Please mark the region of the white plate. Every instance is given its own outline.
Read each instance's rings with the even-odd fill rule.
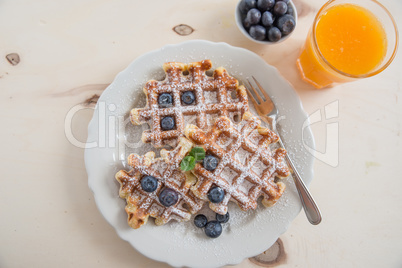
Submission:
[[[264,208],[261,203],[256,211],[243,212],[233,203],[229,208],[231,219],[224,227],[222,235],[216,239],[207,238],[201,229],[195,228],[191,221],[184,223],[171,222],[163,226],[155,226],[152,220],[136,231],[127,225],[127,216],[124,210],[125,201],[118,197],[119,183],[113,178],[117,171],[126,167],[125,157],[132,152],[142,154],[151,149],[140,142],[142,127],[132,126],[127,118],[130,110],[134,107],[144,107],[142,88],[148,79],[163,79],[162,63],[170,61],[191,62],[211,58],[214,69],[220,66],[225,67],[231,75],[242,81],[253,74],[270,93],[277,105],[282,116],[281,125],[283,139],[290,155],[295,162],[307,185],[311,182],[313,175],[313,156],[307,152],[305,145],[314,148],[314,143],[307,116],[296,93],[288,82],[283,79],[275,68],[267,64],[257,55],[245,49],[233,47],[225,43],[214,43],[207,41],[195,40],[173,45],[168,45],[158,50],[150,52],[138,58],[123,71],[117,75],[114,81],[102,94],[95,109],[93,118],[89,124],[87,148],[85,152],[85,163],[89,179],[89,186],[93,192],[97,206],[107,221],[115,228],[118,235],[147,257],[176,266],[205,267],[214,267],[239,263],[245,258],[257,255],[269,248],[288,227],[301,210],[301,206],[297,192],[290,177],[284,180],[287,187],[283,195],[273,208]],[[208,217],[214,217],[211,212]]]

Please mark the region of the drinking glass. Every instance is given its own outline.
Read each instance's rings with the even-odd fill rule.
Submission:
[[[390,12],[381,4],[374,0],[331,0],[326,3],[318,12],[315,18],[299,57],[297,60],[297,65],[303,79],[317,88],[331,87],[337,83],[342,83],[359,79],[373,76],[381,72],[388,67],[394,58],[398,47],[398,32],[396,24]],[[385,51],[383,57],[373,69],[357,74],[342,70],[338,67],[334,66],[333,62],[323,55],[323,47],[320,48],[317,39],[317,26],[324,17],[332,12],[328,12],[341,5],[353,5],[363,9],[372,13],[381,25],[385,33]],[[342,23],[345,19],[350,23],[356,23],[356,17],[352,16],[348,18],[338,16],[334,16],[332,21]],[[345,43],[351,41],[346,39],[355,38],[349,35],[345,35],[340,38],[345,38]],[[347,64],[351,66],[358,64],[351,59]],[[334,49],[344,49],[341,47],[335,47],[344,41],[334,44]],[[366,56],[370,56],[369,52]]]

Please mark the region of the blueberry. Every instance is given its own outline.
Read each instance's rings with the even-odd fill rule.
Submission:
[[[270,9],[274,6],[275,2],[275,0],[258,0],[257,2],[257,6],[260,11],[262,12],[266,11]]]
[[[239,5],[239,9],[241,14],[246,14],[248,10],[247,8],[244,0],[242,0]]]
[[[217,214],[216,215],[216,220],[221,223],[227,223],[229,220],[229,213],[228,211],[225,215]]]
[[[295,21],[292,15],[287,14],[282,16],[277,20],[277,26],[282,33],[283,35],[287,35],[291,33],[295,27]]]
[[[276,42],[280,40],[282,36],[281,31],[276,27],[271,27],[268,31],[268,40],[272,42]]]
[[[287,5],[286,3],[282,1],[277,1],[275,5],[273,10],[274,10],[275,15],[279,16],[284,15],[287,11]]]
[[[252,25],[258,24],[260,22],[261,18],[261,12],[257,9],[255,8],[251,8],[247,13],[246,19]]]
[[[211,188],[208,193],[207,195],[209,200],[213,203],[220,203],[224,198],[225,193],[223,189],[217,186],[216,186],[212,188]]]
[[[247,16],[243,21],[243,25],[247,30],[251,25],[252,24],[248,21]]]
[[[241,13],[246,14],[250,9],[258,7],[257,6],[257,0],[242,0],[239,5],[239,6]]]
[[[191,91],[187,91],[182,94],[181,99],[183,102],[184,103],[188,105],[192,104],[195,100],[195,96],[193,92]]]
[[[250,27],[249,32],[250,36],[254,39],[261,41],[265,39],[266,37],[266,30],[263,26],[259,25],[254,25]]]
[[[287,4],[291,3],[290,2],[290,0],[278,0],[276,1],[281,1],[286,3]]]
[[[195,216],[194,221],[195,226],[199,228],[201,228],[205,227],[208,221],[206,216],[202,214],[198,214],[200,215]]]
[[[159,196],[159,200],[162,205],[166,207],[169,207],[177,203],[178,199],[178,193],[175,191],[169,188],[165,188],[160,192]]]
[[[203,164],[204,168],[210,171],[211,171],[215,170],[218,164],[218,159],[214,156],[210,155],[206,155],[204,159],[203,160]]]
[[[173,101],[172,95],[168,93],[162,93],[158,98],[158,103],[160,107],[164,108],[168,107],[172,105]]]
[[[219,237],[221,235],[222,231],[222,224],[217,221],[211,221],[207,223],[205,227],[205,233],[208,237],[215,238]]]
[[[148,192],[152,192],[156,190],[158,185],[158,182],[156,178],[152,176],[144,176],[141,180],[141,186],[144,191]]]
[[[293,16],[294,14],[294,10],[292,6],[293,5],[288,4],[287,7],[287,13],[285,14],[289,14]]]
[[[274,18],[271,12],[267,11],[265,11],[262,15],[261,21],[264,26],[268,27],[272,25],[273,25],[274,22]]]
[[[161,121],[161,126],[162,130],[170,130],[174,129],[175,125],[175,123],[174,118],[170,116],[168,116],[164,117]]]

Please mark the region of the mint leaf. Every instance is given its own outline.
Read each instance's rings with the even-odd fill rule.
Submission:
[[[205,150],[201,147],[193,147],[189,154],[189,155],[194,157],[195,159],[195,161],[203,160],[205,157]]]
[[[186,156],[181,162],[180,164],[181,170],[186,171],[192,170],[195,166],[195,162],[196,162],[194,157],[192,156]]]

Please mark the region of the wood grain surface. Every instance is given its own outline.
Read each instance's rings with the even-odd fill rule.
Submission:
[[[88,186],[83,156],[84,150],[73,145],[66,135],[72,135],[77,142],[85,143],[87,135],[87,126],[98,98],[119,72],[140,55],[168,44],[194,39],[204,39],[217,42],[224,42],[253,51],[279,70],[282,76],[292,84],[315,123],[311,125],[316,141],[315,175],[310,189],[322,211],[324,221],[318,226],[310,225],[302,211],[273,247],[262,254],[239,264],[237,268],[266,267],[402,267],[402,193],[401,165],[402,153],[401,134],[402,112],[402,61],[400,52],[388,69],[375,77],[341,85],[325,90],[316,90],[301,80],[295,62],[317,10],[324,4],[324,0],[294,0],[299,17],[295,32],[288,40],[277,45],[267,46],[254,43],[243,36],[236,26],[234,18],[236,0],[171,0],[167,1],[89,0],[54,1],[5,0],[0,2],[0,119],[2,144],[0,154],[0,206],[1,218],[0,267],[167,267],[167,265],[146,258],[120,239],[98,211]],[[391,12],[402,30],[402,1],[380,0]],[[66,121],[72,109],[76,109],[75,115]]]

